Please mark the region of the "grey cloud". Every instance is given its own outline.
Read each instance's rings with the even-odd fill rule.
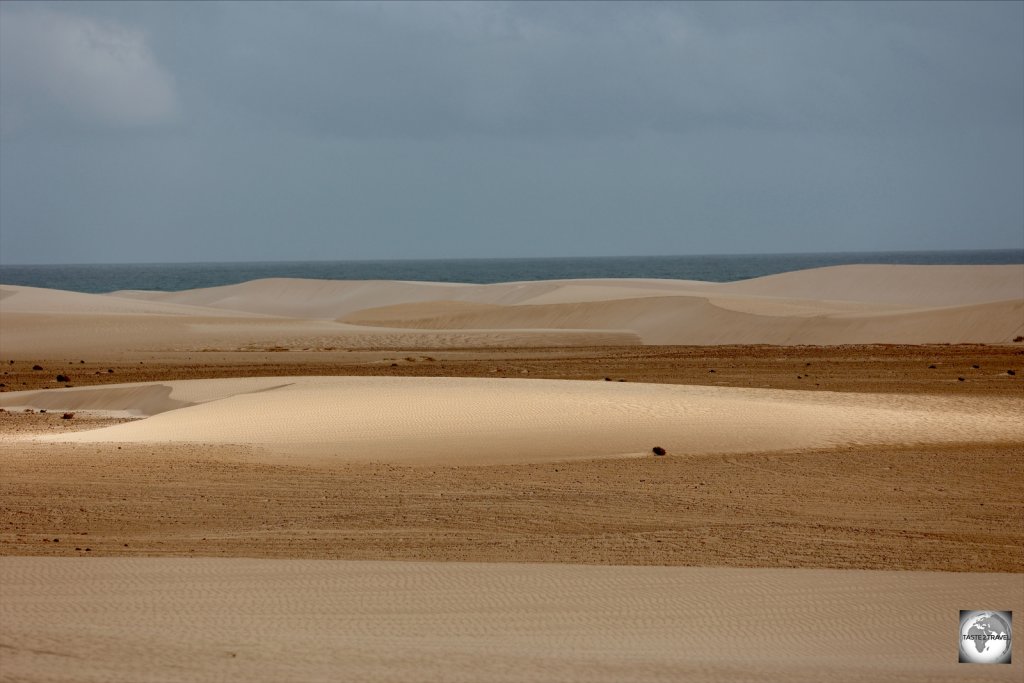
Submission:
[[[1024,3],[396,3],[5,3],[0,4],[0,124],[0,258],[6,262],[569,255],[997,247],[1024,247]],[[78,31],[127,46],[125,63],[94,46],[75,52],[53,37]]]
[[[137,29],[54,10],[17,7],[4,11],[0,24],[0,80],[3,84],[2,119],[9,134],[40,120],[118,126],[135,126],[167,123],[175,118],[177,107],[173,78],[154,60],[143,33]]]
[[[283,5],[259,3],[221,6],[216,36],[208,36],[207,59],[190,75],[206,88],[206,97],[262,117],[271,125],[345,136],[440,136],[465,133],[508,135],[617,135],[648,131],[682,132],[709,127],[893,130],[970,122],[1007,126],[1024,117],[1019,89],[1005,87],[1020,70],[1020,47],[1012,28],[1024,20],[1019,6],[993,7],[985,14],[953,4],[889,6],[838,3],[763,5],[523,3],[416,3]],[[192,24],[175,42],[187,44],[203,40],[204,29]]]

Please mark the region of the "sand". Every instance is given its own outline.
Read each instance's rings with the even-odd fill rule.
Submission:
[[[5,678],[82,681],[246,680],[483,681],[675,681],[679,680],[910,681],[1019,680],[1024,664],[984,667],[957,664],[958,607],[1024,610],[1024,586],[1019,575],[656,567],[593,567],[562,565],[227,560],[3,558],[0,565],[4,586],[0,622],[18,626],[6,631],[0,659]]]
[[[15,680],[616,680],[1019,680],[1021,665],[982,668],[955,663],[958,609],[1023,609],[1024,394],[1017,375],[1024,324],[1024,266],[841,266],[723,284],[664,280],[581,280],[473,285],[435,283],[268,280],[176,293],[132,292],[92,295],[0,285],[0,407],[0,678]],[[965,344],[974,346],[846,346],[850,344]]]
[[[84,432],[38,437],[54,441],[81,443],[194,443],[259,445],[265,458],[290,462],[321,460],[432,464],[491,464],[648,455],[656,445],[678,455],[806,450],[873,444],[1024,442],[1024,400],[877,396],[712,387],[694,387],[608,382],[578,382],[528,379],[276,377],[193,381],[4,393],[0,405],[15,411],[31,408],[73,412],[88,409],[137,415],[152,414],[148,419]]]
[[[313,350],[332,348],[427,348],[657,344],[724,344],[1007,343],[1024,332],[1024,266],[888,266],[835,266],[730,283],[643,279],[542,281],[485,285],[380,281],[260,280],[235,285],[178,292],[116,292],[109,295],[90,295],[10,285],[0,286],[1,356],[15,358],[29,353],[59,355],[65,351],[90,355],[135,351],[234,351],[270,349]]]

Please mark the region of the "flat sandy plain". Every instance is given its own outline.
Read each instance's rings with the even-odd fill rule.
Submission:
[[[0,678],[14,680],[548,680],[1019,680],[1022,655],[1010,666],[961,665],[955,660],[958,609],[1024,610],[1024,342],[1024,268],[862,267],[794,273],[727,285],[666,281],[576,281],[492,286],[268,281],[191,292],[90,295],[0,286],[0,555]]]

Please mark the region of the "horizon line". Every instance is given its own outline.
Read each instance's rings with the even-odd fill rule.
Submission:
[[[79,262],[22,262],[16,263],[0,261],[0,267],[65,266],[144,266],[252,264],[257,265],[273,264],[344,263],[379,263],[457,261],[506,261],[630,259],[745,257],[806,256],[873,254],[915,254],[1020,252],[1024,260],[1024,247],[1013,247],[972,249],[917,249],[781,252],[714,253],[686,254],[653,254],[553,256],[499,256],[400,258],[317,259],[259,260],[161,261]]]

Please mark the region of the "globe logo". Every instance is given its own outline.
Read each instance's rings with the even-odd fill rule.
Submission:
[[[960,613],[959,648],[961,663],[1010,663],[1012,651],[1012,613],[1008,611],[980,611],[962,610]]]

